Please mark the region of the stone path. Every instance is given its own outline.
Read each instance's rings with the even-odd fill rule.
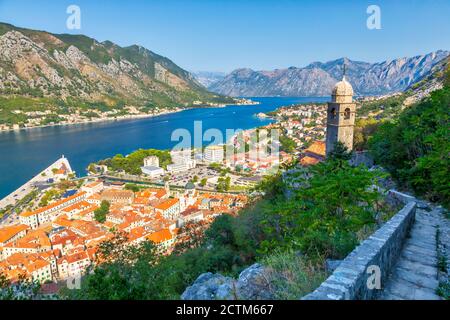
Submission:
[[[436,294],[436,289],[439,284],[438,277],[437,258],[437,250],[436,235],[438,225],[442,232],[449,232],[448,225],[448,220],[446,221],[439,208],[428,209],[420,205],[416,212],[416,220],[411,230],[410,235],[406,240],[401,254],[388,279],[380,296],[380,300],[441,300],[442,298]]]

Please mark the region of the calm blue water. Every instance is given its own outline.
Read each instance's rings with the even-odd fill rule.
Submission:
[[[113,156],[118,153],[127,154],[139,148],[169,149],[177,143],[171,141],[172,131],[178,128],[188,129],[192,134],[195,121],[202,120],[203,132],[210,128],[216,128],[222,131],[225,136],[225,129],[248,129],[267,124],[272,121],[266,119],[262,120],[254,117],[254,113],[271,111],[281,106],[305,102],[326,102],[330,98],[283,98],[275,97],[273,98],[252,98],[262,104],[251,106],[228,106],[224,108],[192,109],[173,114],[144,119],[42,128],[0,133],[0,199],[20,186],[39,172],[55,161],[63,154],[67,157],[73,168],[79,175],[85,173],[85,169],[89,163]]]

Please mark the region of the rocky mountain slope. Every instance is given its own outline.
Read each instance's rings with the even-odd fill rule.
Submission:
[[[81,35],[57,34],[20,28],[8,24],[0,23],[0,94],[38,98],[51,98],[67,101],[71,99],[79,99],[89,102],[100,102],[110,106],[130,104],[140,107],[153,107],[188,106],[194,104],[223,101],[227,98],[209,92],[188,72],[184,70],[168,59],[140,46],[121,47],[109,41],[99,42],[94,39]]]
[[[372,63],[354,61],[344,58],[324,63],[320,62],[315,62],[303,68],[291,67],[287,69],[278,69],[271,71],[256,71],[249,69],[238,69],[230,73],[223,79],[209,86],[210,91],[233,96],[325,96],[329,95],[333,86],[342,76],[344,63],[347,67],[347,77],[352,84],[357,94],[362,95],[379,95],[402,91],[429,73],[434,66],[450,55],[449,51],[437,51],[429,54],[406,58],[402,58],[371,64]]]
[[[433,91],[443,88],[445,82],[450,82],[450,55],[448,57],[442,60],[435,65],[430,71],[408,87],[405,92],[407,96],[406,103],[409,104],[414,103],[429,95]]]

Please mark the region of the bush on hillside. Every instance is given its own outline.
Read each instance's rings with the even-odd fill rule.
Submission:
[[[448,182],[450,163],[450,137],[449,133],[450,125],[449,113],[450,107],[450,87],[432,93],[431,97],[403,112],[397,120],[384,123],[369,141],[369,149],[375,160],[389,171],[402,187],[413,190],[419,195],[424,196],[430,200],[440,202],[449,208],[450,202],[450,186]]]

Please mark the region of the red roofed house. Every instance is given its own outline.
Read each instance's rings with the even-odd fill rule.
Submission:
[[[60,279],[66,279],[70,277],[78,277],[84,274],[89,266],[90,266],[91,262],[88,255],[86,251],[81,251],[70,255],[64,256],[57,261],[58,267],[58,274]]]
[[[25,236],[27,231],[30,228],[26,225],[22,224],[18,225],[10,226],[0,229],[0,247],[4,246],[4,245],[15,241]]]
[[[146,238],[154,243],[157,247],[159,252],[163,254],[168,253],[169,253],[171,246],[174,244],[176,237],[173,236],[169,229],[162,229],[160,230],[155,232],[146,237]]]
[[[78,202],[82,200],[86,197],[86,192],[81,192],[66,198],[60,200],[31,212],[24,212],[20,214],[19,219],[20,223],[27,225],[34,229],[40,225],[48,222],[52,222],[59,214],[61,210]]]
[[[158,203],[159,204],[154,205],[155,211],[161,213],[164,218],[169,219],[173,219],[177,218],[180,212],[180,202],[178,198],[170,198],[168,199],[163,201]]]
[[[310,147],[305,150],[300,160],[300,165],[305,166],[314,165],[324,160],[325,160],[326,152],[326,145],[324,141],[315,141]]]

